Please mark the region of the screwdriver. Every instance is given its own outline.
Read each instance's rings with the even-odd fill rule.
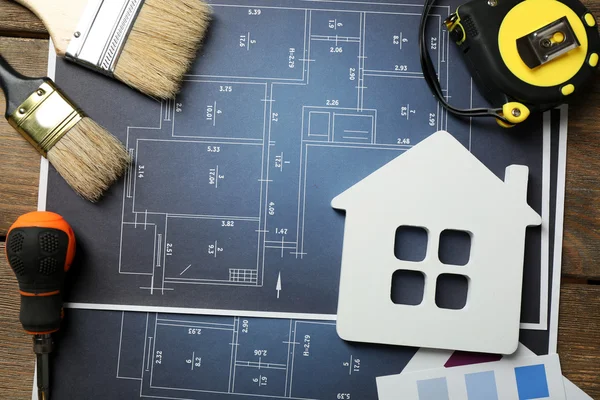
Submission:
[[[63,317],[62,296],[65,274],[69,269],[75,254],[75,238],[72,228],[60,215],[50,212],[32,212],[20,216],[9,230],[6,241],[6,257],[18,281],[21,296],[20,313],[20,321],[25,331],[33,336],[33,349],[37,359],[38,400],[49,400],[50,387],[50,369],[49,354],[53,351],[54,345],[52,334],[58,331]]]

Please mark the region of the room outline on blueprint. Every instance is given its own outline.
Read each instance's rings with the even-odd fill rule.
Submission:
[[[378,108],[370,108],[365,82],[370,77],[384,85],[395,84],[405,92],[418,91],[414,83],[423,79],[415,56],[420,6],[394,7],[396,11],[353,10],[335,4],[313,9],[311,3],[300,3],[308,7],[260,6],[212,4],[219,16],[233,14],[232,18],[245,21],[239,32],[234,29],[226,36],[228,48],[220,50],[233,54],[259,52],[270,21],[285,20],[294,34],[284,42],[269,45],[273,59],[264,59],[264,65],[273,67],[255,74],[223,75],[201,68],[202,75],[188,75],[183,92],[174,101],[161,104],[159,126],[154,128],[128,127],[127,147],[137,163],[125,179],[119,264],[120,274],[148,275],[148,284],[139,288],[153,294],[165,295],[183,285],[215,285],[264,287],[266,273],[271,273],[272,296],[279,297],[285,293],[285,273],[265,269],[266,260],[291,257],[302,261],[308,254],[305,237],[310,235],[305,224],[308,158],[311,153],[331,149],[368,150],[399,155],[420,138],[391,134],[391,129],[378,130]],[[197,181],[198,193],[209,196],[204,207],[195,198],[189,197],[192,175],[184,173],[186,179],[154,180],[155,171],[178,167],[177,162],[156,156],[167,145],[177,154],[188,152],[198,154]],[[411,126],[419,126],[428,133],[447,127],[446,114],[432,97],[424,101],[401,105],[399,115]],[[450,8],[440,5],[432,15],[430,47],[438,67],[448,79],[445,55],[448,50],[447,34],[440,27]],[[268,190],[273,185],[279,192],[283,184],[298,199],[284,204]],[[311,99],[292,111],[277,104],[303,93]],[[407,22],[384,35],[378,31],[390,16]],[[298,138],[291,145],[275,138],[283,133],[292,134]],[[136,252],[130,256],[129,248],[153,248],[140,258]],[[160,194],[165,191],[184,194],[167,201]],[[203,240],[191,245],[186,243],[188,236],[200,236]],[[207,230],[220,232],[211,238],[196,234]],[[243,185],[246,192],[242,202],[235,192]],[[383,36],[386,46],[369,47],[369,41],[380,43]],[[232,155],[243,161],[233,165],[226,159]],[[201,123],[187,116],[202,113]],[[329,73],[328,58],[336,68]],[[287,54],[284,64],[276,55]],[[199,91],[204,93],[200,101],[194,94]],[[320,101],[314,100],[315,93],[320,91]]]
[[[370,398],[376,397],[375,377],[395,370],[411,358],[417,349],[399,347],[393,348],[371,345],[357,346],[338,340],[333,321],[321,321],[185,315],[174,314],[111,312],[120,315],[120,331],[110,333],[118,333],[118,357],[116,361],[116,378],[124,384],[128,381],[140,381],[139,397],[172,398],[202,397],[211,394],[217,398],[256,398],[268,398],[300,400]]]
[[[528,165],[530,173],[529,202],[549,226],[529,230],[525,264],[523,329],[546,331],[548,322],[554,206],[550,201],[554,191],[552,153],[550,119],[537,114],[508,135],[491,120],[474,121],[449,118],[428,90],[421,73],[417,35],[422,5],[387,1],[293,0],[264,1],[218,0],[211,3],[215,15],[200,56],[187,75],[181,93],[172,101],[156,102],[63,63],[57,60],[56,79],[67,87],[85,84],[103,94],[92,98],[82,93],[78,101],[87,108],[102,110],[94,117],[122,140],[135,161],[120,187],[113,189],[98,208],[82,210],[81,205],[64,196],[51,173],[47,199],[49,208],[61,212],[86,211],[86,217],[75,222],[87,267],[80,277],[92,289],[74,289],[66,299],[68,307],[333,320],[336,312],[345,215],[331,208],[330,200],[439,129],[447,130],[501,179],[508,164]],[[441,23],[456,5],[440,4],[433,9],[427,32],[429,51],[438,68],[441,86],[458,108],[484,103]],[[101,221],[97,231],[87,232],[83,226]]]

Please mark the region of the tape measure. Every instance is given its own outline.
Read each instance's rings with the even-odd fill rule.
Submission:
[[[594,74],[599,62],[600,40],[595,18],[583,4],[576,0],[474,0],[460,6],[444,22],[451,40],[456,43],[477,87],[493,108],[461,109],[452,106],[445,100],[425,41],[425,24],[434,0],[427,0],[421,20],[420,38],[421,62],[425,79],[435,95],[445,108],[454,114],[467,117],[493,116],[503,127],[510,127],[527,119],[531,112],[544,111],[564,103],[586,88],[586,83]]]

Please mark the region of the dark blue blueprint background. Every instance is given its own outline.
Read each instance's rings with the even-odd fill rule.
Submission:
[[[231,313],[232,317],[222,317],[70,310],[54,363],[56,399],[85,398],[93,386],[107,398],[128,399],[139,397],[205,399],[266,397],[316,399],[375,399],[375,376],[400,372],[415,349],[352,344],[338,339],[332,322],[239,317],[261,312],[335,315],[344,217],[329,206],[332,198],[438,129],[447,129],[502,179],[506,165],[515,163],[530,166],[529,204],[542,215],[542,191],[550,198],[548,265],[542,266],[543,246],[539,227],[527,231],[522,322],[533,324],[541,322],[541,274],[552,277],[552,265],[558,150],[558,113],[553,114],[546,142],[550,171],[543,171],[542,115],[531,116],[525,124],[506,132],[491,121],[462,121],[446,115],[432,98],[421,75],[417,53],[417,28],[421,2],[380,1],[226,0],[214,2],[214,21],[203,50],[175,101],[159,103],[102,76],[57,60],[56,81],[94,118],[125,142],[136,162],[130,173],[96,206],[79,199],[50,168],[47,208],[65,215],[78,234],[78,254],[69,278],[76,281],[65,300],[90,308],[168,307],[160,311]],[[442,84],[452,103],[463,107],[484,104],[440,23],[459,2],[441,3],[434,8],[429,31],[430,52],[438,67]],[[522,332],[522,342],[540,354],[548,351],[548,331],[543,329]],[[550,177],[550,186],[542,188],[543,173]]]
[[[340,340],[335,331],[335,322],[277,319],[144,313],[109,311],[67,310],[64,329],[53,362],[53,399],[86,399],[91,391],[96,398],[116,399],[153,398],[176,399],[324,399],[377,399],[375,377],[400,372],[417,350],[413,348],[355,344]]]
[[[214,21],[202,51],[176,100],[159,103],[100,75],[57,60],[56,80],[95,119],[124,141],[136,162],[131,172],[96,206],[76,197],[51,168],[46,208],[66,215],[78,234],[78,257],[70,278],[77,282],[65,300],[91,308],[101,304],[117,309],[124,307],[169,307],[160,311],[210,312],[238,314],[262,312],[313,315],[335,315],[344,217],[329,206],[332,198],[438,129],[448,130],[501,178],[507,165],[515,163],[530,166],[529,204],[542,214],[543,139],[541,114],[532,116],[523,125],[506,132],[491,121],[462,121],[446,115],[430,94],[419,70],[416,28],[421,8],[419,3],[290,0],[214,1]],[[440,24],[457,4],[441,3],[433,9],[428,33],[431,53],[452,104],[465,107],[484,103]],[[541,274],[551,276],[555,209],[553,202],[549,211],[549,265],[543,266],[540,228],[529,229],[527,239],[522,322],[540,323]],[[551,200],[556,197],[557,128],[547,135],[550,185],[544,189]],[[530,333],[543,350],[547,332]]]

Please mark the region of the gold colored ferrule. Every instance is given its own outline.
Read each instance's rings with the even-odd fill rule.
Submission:
[[[46,157],[49,150],[70,130],[84,117],[83,112],[79,109],[63,94],[59,90],[52,81],[47,80],[9,116],[8,121],[15,129],[37,149],[40,154]]]

